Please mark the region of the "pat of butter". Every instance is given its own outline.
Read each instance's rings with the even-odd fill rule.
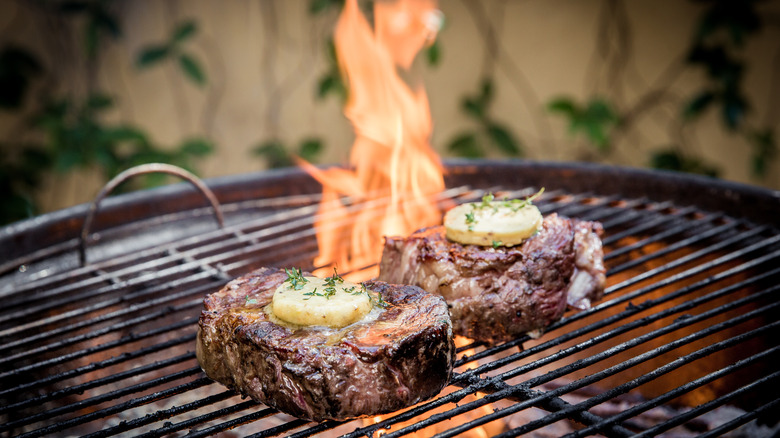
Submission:
[[[493,201],[494,202],[472,203],[459,205],[446,213],[444,220],[446,231],[446,237],[450,240],[464,244],[470,244],[488,246],[513,246],[521,243],[540,229],[543,219],[539,209],[533,205],[526,205],[518,209],[509,202]]]
[[[362,286],[346,281],[338,282],[333,286],[329,286],[324,279],[313,277],[304,277],[307,281],[300,290],[295,290],[290,283],[285,282],[275,290],[272,302],[273,314],[280,319],[289,323],[302,326],[324,326],[336,328],[344,327],[360,320],[371,311],[372,305],[369,295]]]

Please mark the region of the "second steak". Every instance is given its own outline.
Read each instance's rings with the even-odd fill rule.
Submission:
[[[605,272],[600,235],[603,229],[599,223],[562,218],[553,214],[546,217],[538,233],[517,246],[496,248],[473,245],[464,245],[447,240],[443,225],[420,230],[407,237],[386,237],[379,275],[380,280],[395,283],[417,285],[430,292],[442,295],[448,303],[455,333],[491,344],[508,341],[526,333],[535,337],[540,335],[547,326],[561,318],[568,305],[584,309],[602,296],[605,280]]]

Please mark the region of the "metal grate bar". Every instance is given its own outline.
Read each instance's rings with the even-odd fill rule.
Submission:
[[[757,234],[761,230],[753,229],[745,232],[701,250],[679,258],[662,266],[644,272],[615,285],[606,288],[605,295],[612,294],[619,290],[661,273],[722,249],[732,244],[740,242]],[[780,241],[780,234],[739,249],[731,251],[727,254],[709,262],[700,264],[680,273],[665,278],[651,287],[656,289],[702,272],[706,271],[730,261],[741,258],[752,252],[771,246]]]
[[[129,342],[164,334],[176,329],[186,327],[191,327],[197,323],[197,318],[189,318],[184,320],[170,325],[166,327],[156,328],[136,335],[126,336],[120,339],[87,348],[79,351],[73,352],[39,362],[17,368],[11,371],[0,373],[0,378],[4,378],[18,376],[40,369],[67,362],[79,357],[81,357],[101,351],[103,351],[123,345]]]
[[[62,430],[99,419],[115,413],[124,411],[133,407],[150,403],[157,400],[173,396],[198,387],[210,384],[211,380],[205,377],[197,379],[181,385],[141,397],[118,405],[92,412],[88,414],[70,419],[29,432],[19,435],[20,438],[24,437],[43,436],[53,432]],[[199,367],[191,368],[192,374],[196,374],[201,371]]]
[[[639,249],[651,243],[661,242],[672,237],[685,232],[696,229],[697,233],[702,232],[701,228],[707,225],[723,218],[722,214],[712,214],[693,220],[684,222],[680,224],[655,233],[632,244],[626,245],[619,248],[614,248],[607,254],[605,254],[605,261],[628,253]],[[714,228],[720,233],[737,226],[738,221],[730,221]],[[717,233],[713,233],[709,237],[717,235]],[[708,234],[714,230],[707,230]]]
[[[120,330],[134,326],[139,324],[170,315],[184,309],[192,308],[196,308],[203,303],[197,300],[193,300],[183,304],[163,306],[161,310],[150,313],[112,326],[94,330],[90,332],[80,335],[71,337],[35,348],[25,350],[19,353],[6,356],[0,359],[0,364],[9,363],[13,363],[24,359],[64,348],[87,340],[92,339]],[[163,299],[156,303],[158,307],[168,301],[168,299]],[[0,379],[5,378],[8,373],[0,373]],[[142,310],[151,307],[153,307],[147,305],[138,307]],[[136,339],[131,334],[127,341],[132,341]],[[195,292],[191,291],[183,295],[190,295]],[[53,363],[47,363],[48,366]],[[203,288],[202,292],[207,288]]]
[[[757,408],[716,428],[700,435],[700,438],[718,437],[725,434],[725,432],[733,430],[740,426],[745,424],[757,418],[761,415],[772,412],[780,405],[780,398],[776,398],[763,406]],[[731,397],[729,397],[729,401],[737,396],[755,391],[759,391],[763,388],[772,387],[776,387],[777,383],[770,385],[768,383],[780,377],[780,373],[774,373],[752,384],[750,388],[743,388]],[[724,405],[728,400],[723,400]]]
[[[260,418],[262,418],[259,414],[267,414],[261,410],[260,412],[251,413],[242,417],[225,422],[221,424],[205,429],[196,431],[192,431],[186,436],[193,438],[213,435],[215,433],[232,429],[241,425],[247,424]],[[265,431],[270,436],[277,435],[285,431],[300,427],[308,422],[304,420],[296,419],[282,425],[280,425]],[[277,411],[271,410],[273,414]]]
[[[36,414],[30,415],[24,418],[6,423],[3,427],[11,429],[41,421],[90,407],[131,394],[147,390],[165,383],[191,376],[200,372],[200,366],[181,371],[172,373],[160,378],[134,385],[82,400]]]
[[[780,372],[775,372],[767,376],[761,378],[757,381],[710,401],[696,407],[672,420],[648,429],[637,435],[637,437],[648,436],[654,436],[664,431],[684,423],[695,417],[725,404],[740,395],[752,392],[762,386],[771,388],[776,385],[767,385],[780,376]],[[774,406],[780,404],[780,399],[776,399],[754,413],[749,413],[727,423],[726,423],[704,435],[711,436],[717,436],[726,431],[730,430],[748,422],[756,417],[761,413],[770,409]]]
[[[614,267],[610,267],[609,272],[612,275],[640,265],[654,259],[673,253],[673,252],[708,240],[736,227],[740,224],[736,222],[731,222],[699,233],[684,239],[680,240],[653,253],[641,256]],[[605,260],[610,260],[612,253],[605,255]],[[651,243],[651,241],[642,243]],[[633,250],[637,248],[630,248]]]
[[[37,354],[71,345],[89,339],[145,322],[160,318],[179,311],[201,305],[203,300],[192,300],[183,304],[175,305],[164,305],[170,302],[195,294],[201,294],[212,289],[217,283],[213,283],[190,289],[174,294],[165,295],[161,298],[150,300],[141,304],[134,304],[116,311],[100,315],[93,315],[96,309],[92,307],[90,312],[72,312],[71,318],[87,315],[88,317],[75,323],[44,331],[35,332],[30,336],[0,345],[0,352],[5,352],[38,341],[52,339],[56,336],[99,324],[114,319],[151,309],[159,309],[143,315],[117,324],[113,326],[94,330],[88,333],[71,337],[65,340],[25,351],[21,353],[0,358],[0,364],[14,361]],[[158,293],[169,288],[165,286],[146,291],[140,296]],[[31,323],[26,329],[38,328],[53,323],[47,320],[48,324],[40,323]],[[109,306],[95,306],[100,309]]]
[[[141,357],[157,352],[178,344],[187,343],[194,341],[196,335],[191,335],[147,347],[115,357],[101,361],[93,362],[87,365],[61,373],[52,375],[36,381],[19,385],[17,387],[5,389],[0,392],[0,396],[7,396],[7,395],[64,380],[93,371]]]
[[[188,354],[174,357],[144,365],[84,383],[71,386],[12,404],[0,407],[0,413],[27,407],[31,405],[41,404],[70,395],[81,393],[87,390],[133,377],[146,373],[164,368],[184,361],[193,359],[194,355]]]
[[[711,326],[703,330],[673,341],[655,349],[647,351],[617,365],[610,367],[561,387],[546,392],[538,396],[484,416],[462,425],[451,429],[436,436],[441,438],[454,436],[465,431],[536,405],[544,399],[556,397],[594,383],[608,376],[612,375],[698,339],[736,324],[780,305],[778,304],[754,311],[728,321]],[[724,341],[718,342],[681,357],[665,366],[643,376],[650,380],[692,361],[726,348],[743,342],[747,339],[758,335],[780,325],[779,321],[739,335]],[[530,379],[520,384],[501,390],[477,400],[466,404],[473,409],[505,398],[512,395],[518,395],[531,387],[565,374],[559,369],[539,377]],[[446,419],[451,413],[442,413],[431,416]],[[527,432],[525,427],[517,428],[518,434]],[[388,438],[400,435],[404,429],[397,431],[398,435],[388,434]],[[504,378],[504,374],[499,377]]]
[[[780,352],[780,347],[776,347],[763,351],[744,359],[739,360],[732,365],[683,384],[679,388],[627,409],[607,419],[600,423],[594,424],[567,435],[566,438],[574,438],[586,436],[593,433],[598,432],[606,426],[625,420],[671,401],[682,393],[705,385],[747,366],[767,359],[772,355]],[[577,405],[587,409],[600,403],[615,395],[610,391],[594,397],[586,402]],[[747,386],[753,386],[759,382],[754,382]],[[694,417],[685,419],[681,424]]]
[[[137,436],[148,437],[166,436],[184,429],[193,427],[208,421],[233,414],[240,411],[250,409],[257,409],[258,403],[251,401],[246,401],[226,408],[220,409],[203,416],[175,424],[166,424],[162,427],[152,431]],[[178,410],[178,408],[159,411],[136,420],[132,422],[127,422],[95,434],[90,435],[90,437],[109,436],[119,433],[137,428],[172,416],[172,411]],[[271,408],[267,408],[250,414],[253,418],[252,421],[272,415],[279,412]],[[212,403],[223,400],[236,395],[231,391],[227,391],[216,396],[208,397],[205,401]],[[200,402],[190,403],[188,407],[197,407],[204,406],[207,404]]]
[[[605,245],[609,245],[622,239],[632,236],[638,235],[654,228],[662,225],[666,226],[670,222],[676,221],[685,216],[697,210],[691,207],[687,207],[673,212],[674,213],[667,214],[653,218],[649,216],[642,216],[648,218],[644,222],[620,232],[614,233],[602,239],[602,243]]]

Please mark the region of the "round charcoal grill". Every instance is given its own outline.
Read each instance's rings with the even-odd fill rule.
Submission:
[[[313,226],[321,186],[298,168],[211,180],[197,191],[186,183],[104,199],[93,211],[82,205],[0,229],[0,436],[379,436],[593,436],[720,435],[769,436],[777,432],[780,290],[780,195],[776,192],[691,176],[588,165],[482,161],[447,162],[447,189],[440,197],[442,205],[479,200],[485,193],[523,198],[545,187],[544,195],[534,203],[544,212],[603,222],[608,281],[605,297],[588,311],[571,311],[538,339],[523,337],[491,348],[461,338],[456,371],[449,386],[434,399],[404,411],[376,418],[317,424],[299,420],[244,398],[207,378],[197,364],[194,351],[196,324],[204,295],[220,288],[230,279],[262,266],[311,268],[317,249]],[[344,199],[349,209],[363,207],[358,200]]]

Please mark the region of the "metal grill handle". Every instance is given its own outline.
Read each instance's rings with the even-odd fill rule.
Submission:
[[[86,266],[86,247],[89,231],[100,203],[111,192],[120,184],[128,179],[138,175],[153,173],[164,173],[180,177],[193,185],[210,203],[215,215],[220,228],[224,228],[224,219],[220,205],[214,193],[195,175],[179,167],[162,163],[150,163],[133,167],[122,172],[109,181],[101,190],[91,204],[89,209],[81,231],[79,250],[80,266]]]

